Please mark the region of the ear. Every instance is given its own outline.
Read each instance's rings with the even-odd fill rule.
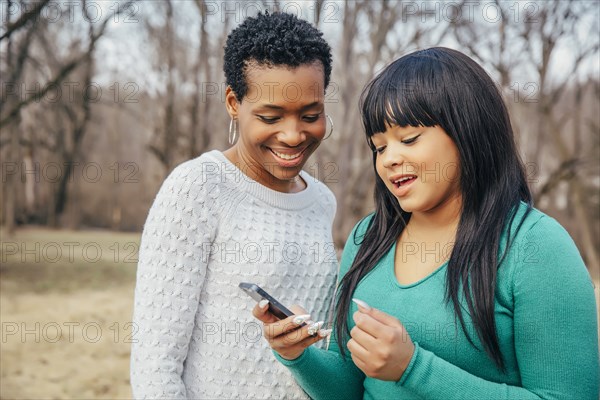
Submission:
[[[239,103],[235,94],[230,86],[227,86],[225,96],[226,94],[225,100],[225,104],[227,111],[231,118],[236,119],[238,115],[238,111]]]

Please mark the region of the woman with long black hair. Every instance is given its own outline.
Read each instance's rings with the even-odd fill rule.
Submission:
[[[519,159],[507,110],[493,81],[479,65],[461,52],[445,48],[432,48],[403,56],[384,69],[365,89],[361,98],[362,116],[376,174],[376,211],[359,222],[350,235],[342,256],[333,335],[327,351],[308,346],[315,340],[294,328],[287,319],[279,322],[262,307],[255,307],[254,314],[266,324],[265,334],[280,361],[290,369],[299,383],[314,399],[337,398],[528,399],[551,398],[597,399],[599,382],[597,316],[593,285],[578,250],[567,232],[553,219],[534,208],[523,165]]]

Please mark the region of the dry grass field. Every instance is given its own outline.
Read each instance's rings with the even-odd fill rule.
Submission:
[[[0,398],[5,399],[107,399],[130,398],[129,378],[130,328],[127,324],[131,319],[139,234],[131,234],[100,231],[58,231],[36,228],[24,228],[9,238],[2,232],[0,262],[0,308],[2,328],[2,340],[0,354]]]

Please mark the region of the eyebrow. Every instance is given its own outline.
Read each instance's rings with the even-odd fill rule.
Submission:
[[[257,107],[259,109],[270,109],[280,111],[285,109],[284,107],[271,104],[262,104]],[[318,105],[322,104],[321,102],[316,101],[302,107],[301,110],[304,110],[312,108]]]

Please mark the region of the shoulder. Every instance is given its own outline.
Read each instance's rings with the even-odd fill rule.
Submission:
[[[362,244],[367,230],[371,224],[374,217],[375,213],[372,213],[359,220],[353,228],[347,238],[342,255],[341,264],[342,271],[347,271],[352,263],[358,252],[358,250]]]
[[[205,153],[198,157],[184,162],[175,167],[169,174],[162,184],[155,200],[165,199],[169,199],[172,206],[176,203],[204,203],[208,198],[215,199],[220,196],[221,176],[217,160],[210,156],[210,153]]]
[[[182,181],[213,185],[217,183],[221,180],[222,168],[218,159],[214,157],[213,152],[207,152],[193,159],[188,160],[176,166],[166,179],[169,180]]]
[[[545,291],[577,289],[592,283],[591,279],[577,246],[567,231],[558,221],[537,209],[531,208],[529,212],[519,217],[520,209],[512,225],[521,224],[512,241],[507,257],[507,262],[514,274],[514,284],[518,287],[543,287]]]
[[[514,238],[510,247],[519,246],[529,246],[535,248],[537,255],[543,258],[550,258],[559,254],[567,254],[581,261],[579,252],[573,240],[567,231],[557,220],[535,208],[528,208],[523,203],[516,212],[514,219],[510,228],[511,234]]]
[[[375,212],[372,212],[357,222],[353,228],[348,238],[348,241],[352,241],[353,245],[360,246],[369,227],[370,227],[375,215]]]

